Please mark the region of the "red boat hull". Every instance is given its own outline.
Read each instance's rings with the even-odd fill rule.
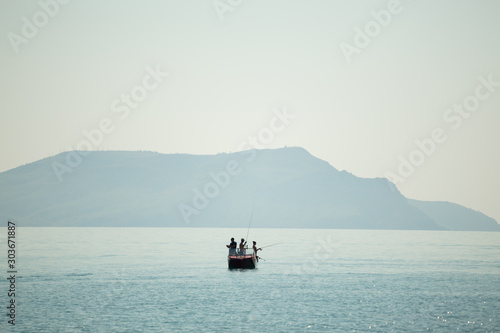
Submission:
[[[257,266],[257,261],[255,256],[253,255],[229,255],[228,258],[228,268],[231,269],[255,269]]]

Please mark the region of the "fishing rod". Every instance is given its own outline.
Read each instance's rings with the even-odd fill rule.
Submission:
[[[248,227],[247,234],[245,240],[248,241],[248,237],[251,223],[252,222],[253,214],[255,206],[255,205],[254,203],[252,210],[250,219]]]
[[[267,247],[276,246],[274,245],[284,244],[282,243],[277,243],[269,245],[261,247],[260,248],[262,249]]]

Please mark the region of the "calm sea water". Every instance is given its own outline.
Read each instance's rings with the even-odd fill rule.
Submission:
[[[247,229],[143,228],[17,228],[17,305],[16,332],[359,332],[416,332],[431,331],[500,332],[500,233],[421,231],[251,229],[248,240],[257,240],[259,247],[280,243],[263,249],[257,270],[227,270],[226,247],[231,237],[246,237]],[[8,306],[6,268],[2,280],[2,309]],[[7,323],[7,317],[1,316],[0,331],[13,330]],[[4,228],[1,240],[5,244],[6,232]]]

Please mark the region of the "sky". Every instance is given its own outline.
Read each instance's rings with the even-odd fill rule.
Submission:
[[[280,0],[74,1],[63,0],[15,1],[0,0],[0,168],[1,172],[72,149],[150,151],[166,153],[213,154],[256,148],[302,147],[337,168],[365,178],[386,177],[394,182],[403,195],[413,199],[454,202],[484,213],[500,221],[500,157],[498,145],[500,137],[500,39],[500,2],[495,0],[389,1]]]

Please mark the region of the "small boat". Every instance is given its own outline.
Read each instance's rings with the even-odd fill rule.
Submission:
[[[228,258],[228,269],[253,269],[257,268],[258,259],[252,249],[246,249],[242,252],[230,251]]]

